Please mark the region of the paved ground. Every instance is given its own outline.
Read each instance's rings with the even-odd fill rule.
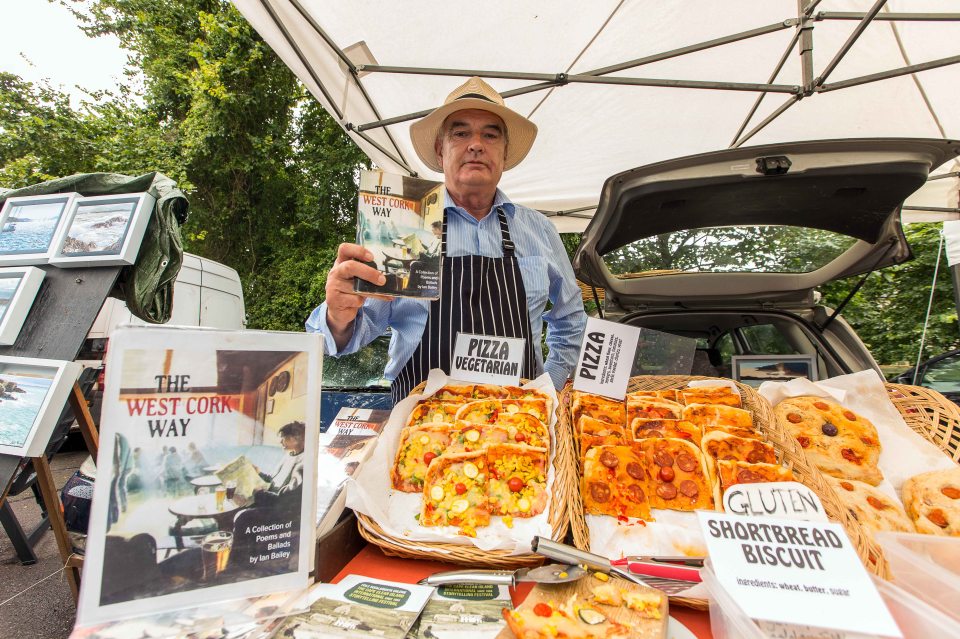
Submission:
[[[21,565],[5,532],[0,527],[0,637],[15,637],[19,639],[62,639],[68,637],[72,629],[76,611],[69,585],[65,577],[55,538],[49,530],[34,548],[39,562],[28,566]],[[30,489],[10,498],[10,502],[22,526],[27,530],[32,530],[40,519],[40,510]],[[84,452],[61,452],[53,458],[51,465],[57,489],[77,470],[88,454]]]

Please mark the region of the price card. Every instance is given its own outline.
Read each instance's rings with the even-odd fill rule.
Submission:
[[[588,318],[573,381],[573,389],[602,395],[619,400],[624,400],[641,332],[639,328],[595,318]]]
[[[526,339],[497,337],[458,332],[451,366],[450,377],[454,379],[469,382],[502,385],[519,385]]]
[[[828,521],[824,508],[819,498],[811,489],[797,482],[770,482],[737,484],[727,489],[723,496],[724,512],[732,514],[759,517],[773,517],[811,521]]]
[[[804,625],[892,637],[902,637],[900,630],[882,600],[840,524],[771,518],[757,518],[702,511],[697,511],[717,580],[750,618],[773,622]]]

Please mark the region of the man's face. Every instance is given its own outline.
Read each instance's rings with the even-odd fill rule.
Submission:
[[[495,188],[499,181],[503,171],[507,142],[505,127],[501,119],[492,113],[482,110],[470,109],[453,113],[445,120],[440,138],[435,147],[444,172],[446,185],[456,193],[466,190],[486,187]]]
[[[287,450],[298,454],[304,451],[305,445],[304,438],[296,435],[289,434],[281,436],[281,447],[285,450]]]

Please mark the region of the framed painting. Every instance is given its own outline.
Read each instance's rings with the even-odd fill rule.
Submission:
[[[76,198],[72,203],[50,258],[49,262],[57,267],[66,268],[96,266],[127,265],[135,262],[144,234],[155,204],[155,199],[147,193],[126,194]]]
[[[67,212],[78,195],[74,193],[17,197],[6,199],[0,214],[0,266],[14,266],[38,264],[44,264],[49,261]]]
[[[45,275],[44,271],[35,266],[0,268],[0,345],[11,345],[15,343],[21,328],[31,308]]]
[[[0,453],[34,457],[43,455],[70,392],[82,369],[80,363],[43,359],[0,356]]]
[[[765,381],[785,382],[797,378],[805,378],[816,382],[818,378],[817,374],[816,359],[814,355],[738,355],[732,357],[733,379],[754,387],[759,387]]]

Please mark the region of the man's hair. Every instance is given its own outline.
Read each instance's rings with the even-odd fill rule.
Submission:
[[[431,223],[432,228],[443,230],[442,229],[442,222],[440,221],[435,221]]]
[[[279,429],[279,437],[290,436],[303,438],[305,435],[305,425],[303,422],[295,421],[286,424]]]

